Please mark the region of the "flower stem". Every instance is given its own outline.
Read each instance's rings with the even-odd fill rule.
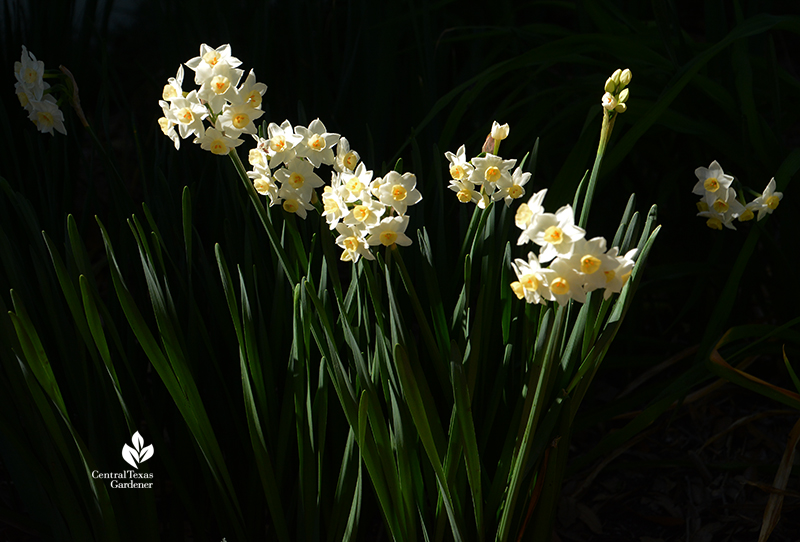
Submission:
[[[588,219],[598,174],[601,166],[602,161],[616,118],[618,114],[604,109],[603,112],[603,119],[599,144],[595,161],[589,181],[578,226],[585,229]]]

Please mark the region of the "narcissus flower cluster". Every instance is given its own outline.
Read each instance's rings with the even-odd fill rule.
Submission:
[[[181,140],[194,135],[194,143],[215,154],[224,155],[244,142],[240,137],[243,133],[256,134],[254,121],[262,117],[261,102],[267,86],[257,82],[252,69],[240,85],[244,70],[237,68],[242,62],[231,55],[230,46],[226,44],[214,49],[202,43],[199,55],[187,61],[185,65],[195,72],[194,83],[200,87],[187,92],[183,90],[184,74],[183,64],[179,67],[175,77],[169,79],[162,92],[162,98],[159,102],[164,116],[158,121],[163,133],[171,139],[178,150]]]
[[[501,125],[495,120],[491,132],[483,149],[490,148],[467,161],[464,144],[454,153],[447,151],[445,155],[449,162],[449,170],[451,177],[449,188],[455,192],[459,201],[463,203],[473,203],[483,210],[490,201],[504,200],[508,207],[512,201],[525,195],[524,186],[532,175],[524,172],[518,167],[512,171],[517,160],[505,160],[497,154],[500,142],[508,136],[510,129],[508,124]]]
[[[723,170],[717,161],[713,161],[708,168],[700,167],[695,170],[698,181],[693,188],[693,193],[702,197],[697,204],[698,215],[707,219],[706,224],[711,228],[720,230],[724,227],[731,229],[736,229],[732,222],[737,219],[741,222],[751,220],[757,215],[759,221],[772,212],[778,207],[783,196],[782,192],[776,192],[776,184],[773,177],[760,196],[746,204],[738,199],[736,190],[731,186],[734,180],[733,176],[725,174]]]
[[[14,63],[15,76],[17,80],[15,84],[15,91],[21,105],[27,112],[30,119],[40,132],[54,134],[54,130],[66,135],[66,130],[63,123],[64,117],[56,99],[51,93],[51,87],[44,79],[45,70],[43,61],[38,59],[22,45],[21,61]]]
[[[270,206],[282,205],[283,210],[305,219],[309,211],[318,209],[329,225],[338,235],[336,242],[343,250],[341,260],[356,262],[361,257],[372,260],[371,246],[410,245],[412,241],[405,233],[408,223],[407,208],[421,201],[422,196],[416,187],[416,177],[411,173],[390,172],[382,178],[373,178],[373,171],[367,169],[346,138],[329,131],[319,118],[305,126],[294,126],[287,120],[281,124],[271,123],[259,134],[253,122],[263,115],[261,105],[267,86],[257,82],[253,70],[239,86],[244,71],[237,68],[242,62],[232,56],[229,44],[213,49],[203,43],[199,55],[184,64],[195,72],[195,83],[201,87],[187,93],[182,89],[184,73],[182,65],[164,87],[160,104],[165,115],[159,121],[162,130],[179,149],[180,140],[194,135],[194,142],[215,154],[227,154],[243,143],[242,134],[251,134],[257,145],[248,152],[248,160],[252,168],[247,174],[257,192],[269,199]],[[332,167],[331,182],[328,187],[316,171],[323,166]]]
[[[619,293],[627,281],[633,268],[636,249],[619,256],[617,246],[608,250],[606,241],[602,236],[586,240],[584,229],[575,225],[573,209],[567,204],[554,213],[546,213],[542,204],[547,191],[545,188],[532,196],[527,203],[520,205],[515,216],[515,225],[523,231],[516,244],[521,245],[530,242],[540,246],[539,253],[529,252],[527,261],[518,258],[511,264],[518,280],[511,283],[511,288],[519,299],[524,299],[529,303],[544,303],[549,300],[564,306],[571,298],[581,303],[585,301],[587,293],[603,288],[606,300],[614,293]]]

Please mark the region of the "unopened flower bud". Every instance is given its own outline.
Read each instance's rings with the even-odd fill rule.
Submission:
[[[614,109],[617,113],[624,113],[627,109],[627,105],[623,103],[619,103]]]
[[[510,129],[508,123],[501,125],[496,121],[494,121],[491,132],[491,137],[496,141],[502,140],[508,137]]]
[[[622,72],[621,69],[617,69],[612,75],[611,78],[615,84],[619,84],[620,82],[620,77]]]
[[[617,107],[618,103],[617,99],[610,93],[606,92],[603,97],[601,101],[602,106],[606,109],[610,111]]]
[[[604,89],[605,91],[610,93],[614,93],[616,89],[616,84],[613,80],[612,78],[608,78],[605,84]]]
[[[627,86],[630,82],[632,78],[632,73],[629,69],[625,69],[620,75],[619,81],[623,86]]]
[[[629,96],[629,89],[626,88],[622,90],[622,91],[619,95],[618,99],[619,103],[625,103],[627,100]]]
[[[487,135],[486,139],[482,147],[482,152],[491,153],[493,153],[494,149],[495,143],[494,139],[490,133],[489,135]]]

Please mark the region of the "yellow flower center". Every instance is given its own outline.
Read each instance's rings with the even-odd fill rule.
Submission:
[[[297,189],[301,188],[304,184],[304,177],[300,174],[296,172],[292,172],[289,177],[288,182],[292,187],[292,188]]]
[[[349,251],[355,251],[358,249],[359,243],[358,239],[354,236],[351,236],[344,239],[343,242],[344,248]]]
[[[238,129],[242,129],[246,127],[249,123],[249,118],[245,113],[240,113],[233,116],[232,122],[233,126]]]
[[[326,144],[325,139],[318,134],[313,134],[308,140],[308,146],[313,149],[318,151],[324,149]]]
[[[24,81],[29,84],[33,84],[38,80],[38,75],[35,69],[31,68],[27,68],[23,76]]]
[[[247,101],[248,104],[256,108],[261,105],[262,101],[262,95],[257,90],[253,90],[248,96]]]
[[[166,101],[173,97],[175,97],[178,95],[177,91],[174,86],[168,84],[164,86],[162,93],[162,99]]]
[[[326,214],[336,213],[339,209],[339,208],[335,201],[331,198],[323,198],[324,212]]]
[[[37,115],[38,118],[36,124],[38,126],[43,126],[46,128],[51,128],[54,124],[54,119],[51,113],[42,111],[40,111]]]
[[[607,283],[614,279],[616,274],[614,270],[608,270],[604,272],[605,278],[606,283]]]
[[[216,65],[220,58],[220,53],[216,51],[208,51],[203,55],[202,59],[208,64],[212,66]]]
[[[765,202],[765,203],[769,208],[773,210],[777,208],[779,204],[780,200],[777,196],[773,195],[772,194]]]
[[[258,149],[254,148],[255,149],[250,149],[248,156],[249,163],[254,166],[263,165],[263,160],[262,153]]]
[[[531,274],[527,274],[520,278],[520,282],[524,289],[529,290],[535,290],[539,288],[540,284],[539,280],[537,279],[535,275]]]
[[[523,228],[527,226],[534,215],[528,204],[524,203],[519,206],[515,215],[515,222],[518,227]]]
[[[713,229],[722,230],[722,223],[719,219],[715,218],[709,218],[706,223],[708,227]]]
[[[704,182],[704,187],[706,191],[711,192],[715,192],[719,189],[720,185],[718,181],[715,177],[709,177]]]
[[[703,201],[699,201],[695,204],[699,212],[705,212],[709,210],[707,203]]]
[[[272,186],[271,180],[263,176],[254,180],[254,187],[259,194],[264,195],[268,194],[269,190]]]
[[[367,206],[363,205],[358,205],[354,207],[352,212],[357,221],[362,222],[369,218],[371,214],[370,210]]]
[[[288,199],[283,202],[282,206],[285,211],[292,213],[296,213],[299,208],[299,202],[294,199]]]
[[[210,148],[211,152],[218,155],[224,155],[228,153],[229,149],[225,143],[222,139],[219,138],[211,142]]]
[[[738,220],[743,222],[746,221],[752,220],[754,218],[754,214],[751,209],[746,209],[738,218]]]
[[[562,277],[557,277],[551,282],[550,287],[551,291],[557,295],[561,295],[569,293],[570,289],[570,285],[566,279]]]
[[[176,113],[176,119],[183,124],[189,124],[194,121],[194,117],[192,112],[189,108],[185,107],[181,109]]]
[[[520,282],[516,281],[515,281],[510,284],[511,289],[518,299],[523,299],[524,297],[524,291],[523,287]]]
[[[170,124],[169,120],[165,117],[162,117],[158,119],[158,123],[164,135],[168,135],[169,130],[170,128]]]
[[[517,185],[513,185],[509,188],[508,193],[511,198],[516,199],[520,197],[524,194],[524,190],[521,186]]]
[[[486,181],[494,183],[498,181],[501,176],[500,170],[496,166],[492,166],[487,168],[484,175]]]
[[[358,157],[355,152],[351,151],[344,156],[343,163],[346,168],[350,170],[354,170],[358,162]]]
[[[381,242],[384,246],[389,246],[394,245],[398,236],[396,232],[389,230],[387,230],[380,233],[379,238]]]
[[[554,245],[560,244],[563,240],[563,233],[562,229],[557,226],[550,226],[545,230],[544,235],[544,239],[545,241]]]
[[[601,264],[600,260],[594,256],[590,255],[586,255],[580,260],[581,266],[581,271],[585,274],[591,274],[597,271]]]
[[[364,190],[364,184],[360,181],[358,177],[353,177],[346,183],[346,187],[352,194],[357,194]]]
[[[401,185],[394,185],[392,188],[391,193],[394,200],[399,201],[404,200],[407,196],[407,192],[405,188]]]
[[[466,173],[463,167],[459,165],[451,165],[450,169],[450,173],[453,179],[457,180],[461,180],[465,177]]]
[[[457,197],[460,202],[463,203],[468,203],[471,201],[472,197],[470,192],[466,190],[462,189],[457,193]]]
[[[211,88],[214,93],[218,95],[222,94],[226,92],[230,86],[231,82],[226,76],[222,75],[217,75],[212,78],[211,83]]]
[[[281,152],[285,150],[286,146],[286,140],[285,136],[281,135],[277,135],[269,140],[269,146],[272,151],[277,152]]]
[[[728,203],[724,200],[720,199],[717,199],[712,205],[715,211],[721,214],[726,212],[729,208],[729,207]]]

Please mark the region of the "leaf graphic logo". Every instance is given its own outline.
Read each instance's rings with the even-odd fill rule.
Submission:
[[[137,431],[132,436],[133,448],[127,444],[124,445],[122,451],[122,456],[125,461],[133,467],[138,469],[138,465],[153,456],[154,452],[153,444],[144,447],[144,440]]]

